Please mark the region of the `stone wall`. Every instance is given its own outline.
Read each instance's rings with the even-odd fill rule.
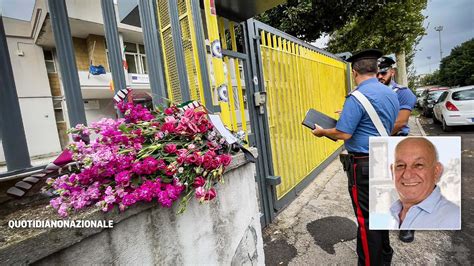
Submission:
[[[215,200],[201,204],[195,200],[191,200],[185,213],[176,215],[177,208],[165,209],[153,204],[140,204],[120,214],[114,210],[105,214],[97,210],[77,217],[73,219],[95,219],[106,220],[113,219],[115,223],[113,229],[50,229],[40,232],[18,231],[25,237],[12,243],[0,247],[0,264],[18,264],[56,265],[71,264],[78,265],[89,264],[158,265],[264,265],[263,244],[257,198],[257,192],[255,180],[255,165],[246,162],[243,155],[236,155],[230,168],[224,175],[225,183],[217,186],[218,195]],[[58,217],[49,217],[50,220]]]

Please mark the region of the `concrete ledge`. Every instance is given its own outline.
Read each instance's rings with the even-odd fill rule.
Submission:
[[[0,218],[0,264],[30,264],[46,258],[46,262],[66,263],[64,260],[54,260],[55,257],[69,257],[65,255],[56,256],[55,252],[67,253],[67,249],[81,242],[92,238],[99,234],[127,234],[126,231],[117,232],[122,222],[141,216],[140,222],[148,220],[152,217],[165,217],[176,220],[181,220],[180,223],[199,224],[199,216],[201,211],[208,212],[221,205],[230,205],[234,208],[239,208],[239,204],[251,206],[252,213],[240,213],[240,215],[249,216],[245,219],[249,224],[244,225],[257,231],[258,238],[256,243],[261,247],[261,252],[254,253],[259,255],[255,262],[259,261],[259,264],[263,264],[263,243],[261,239],[259,216],[254,177],[255,171],[255,166],[247,162],[242,152],[233,157],[233,161],[224,174],[225,184],[217,185],[218,196],[215,200],[200,206],[198,202],[191,200],[186,213],[176,216],[177,204],[171,209],[160,208],[157,203],[140,203],[122,213],[117,208],[107,213],[92,208],[69,216],[73,220],[114,220],[114,229],[95,228],[91,229],[63,229],[59,228],[47,229],[9,229],[8,220],[56,220],[60,219],[55,210],[44,204]],[[224,227],[231,231],[236,225],[226,228],[235,222],[230,219],[225,220],[225,224],[220,224],[212,219],[223,222],[220,216],[231,215],[233,219],[238,221],[240,217],[233,217],[240,210],[228,207],[219,209],[220,213],[211,218],[214,227]],[[70,261],[68,263],[77,263],[82,260],[90,258],[90,263],[107,263],[113,261],[95,260],[86,255],[86,258],[78,258],[78,262]],[[241,193],[250,197],[234,202],[236,198],[228,198],[231,194],[238,195]],[[227,253],[227,257],[217,258],[218,262],[230,263],[232,259]],[[116,261],[127,262],[117,254],[104,254],[104,256],[115,257]],[[243,241],[243,232],[230,232]],[[220,249],[229,249],[224,245],[220,245]],[[251,152],[256,155],[256,149],[252,148]],[[159,228],[154,228],[159,231],[153,234],[162,233]],[[115,245],[127,245],[127,243],[118,243]],[[246,188],[250,191],[238,191]],[[234,212],[229,215],[222,212]],[[211,222],[204,219],[202,223]],[[153,259],[147,262],[158,262]],[[143,245],[147,245],[147,241],[144,240]],[[251,186],[244,185],[250,182]],[[196,228],[196,234],[200,228]],[[147,261],[142,257],[143,262]],[[156,254],[152,253],[156,259]],[[184,257],[182,262],[186,262]],[[239,244],[238,248],[242,248]]]

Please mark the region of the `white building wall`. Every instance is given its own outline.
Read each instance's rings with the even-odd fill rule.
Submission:
[[[85,100],[85,106],[84,104],[86,115],[87,122],[90,126],[90,123],[99,121],[103,118],[116,118],[116,112],[114,108],[114,103],[112,99],[91,99],[89,100]]]

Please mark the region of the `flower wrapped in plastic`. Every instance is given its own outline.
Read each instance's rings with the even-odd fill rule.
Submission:
[[[105,211],[111,211],[116,205],[122,211],[136,203],[156,201],[163,207],[169,208],[180,198],[179,214],[184,211],[189,200],[194,197],[201,202],[211,200],[216,197],[215,184],[222,180],[224,170],[231,162],[230,147],[209,122],[205,109],[200,107],[183,110],[175,106],[152,112],[140,105],[121,102],[118,106],[125,118],[113,119],[105,118],[88,126],[79,125],[69,131],[74,141],[68,146],[73,158],[80,166],[76,171],[47,181],[48,185],[58,196],[50,201],[51,206],[58,210],[59,215],[65,217],[72,211],[77,211],[94,205]],[[84,136],[93,138],[90,143],[83,142]]]

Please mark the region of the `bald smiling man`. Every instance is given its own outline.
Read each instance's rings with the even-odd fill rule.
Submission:
[[[398,143],[395,149],[395,161],[391,166],[393,176],[396,189],[400,199],[393,203],[390,209],[394,222],[394,229],[434,229],[457,230],[461,229],[460,212],[460,207],[445,198],[441,193],[440,189],[437,185],[443,172],[443,165],[439,162],[438,155],[436,148],[428,139],[421,137],[408,137]]]

